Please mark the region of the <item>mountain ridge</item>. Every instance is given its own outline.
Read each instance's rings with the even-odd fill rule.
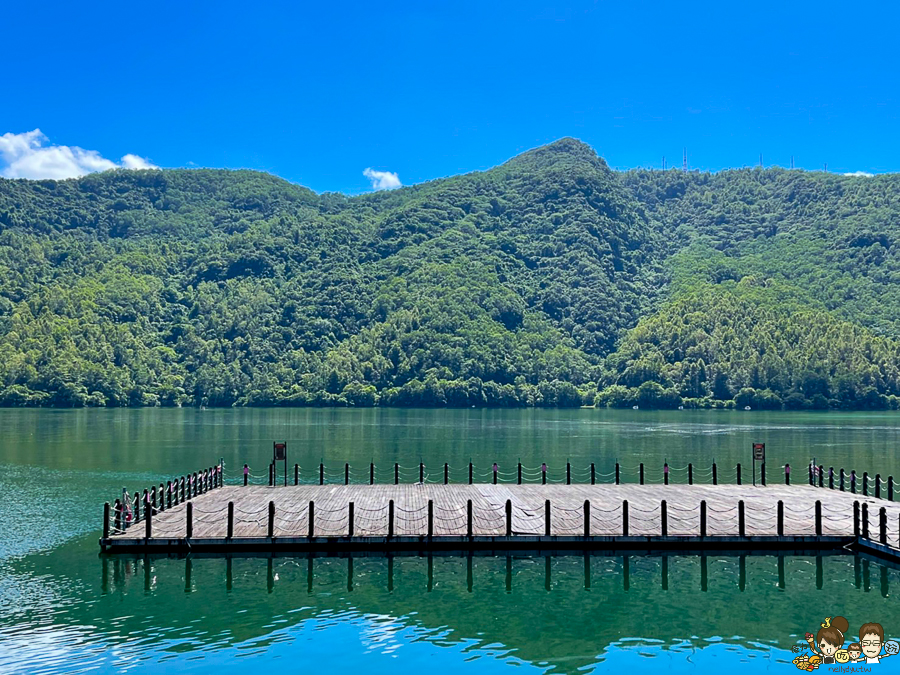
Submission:
[[[263,172],[201,169],[105,172],[66,182],[0,180],[0,405],[553,405],[732,406],[747,400],[769,407],[897,407],[900,390],[892,366],[900,325],[900,177],[859,178],[772,169],[710,174],[637,170],[616,173],[589,145],[566,138],[516,156],[492,169],[368,195],[318,194]],[[805,325],[834,325],[816,342],[771,341],[783,377],[753,376],[752,368],[772,368],[752,347],[754,320],[786,335],[801,314]],[[703,337],[685,330],[687,315],[707,314]],[[830,352],[845,354],[850,369],[840,370]]]

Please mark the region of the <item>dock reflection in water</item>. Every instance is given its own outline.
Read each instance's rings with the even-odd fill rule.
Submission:
[[[306,556],[251,554],[234,555],[204,554],[182,556],[146,555],[142,556],[116,555],[101,555],[101,593],[105,595],[126,590],[133,582],[129,581],[142,570],[145,593],[153,590],[154,564],[176,564],[176,560],[184,560],[185,593],[195,592],[193,578],[195,561],[221,559],[224,563],[223,583],[226,591],[233,592],[235,559],[241,566],[246,560],[266,565],[266,591],[273,594],[277,581],[284,581],[275,570],[289,564],[306,570],[305,580],[307,593],[315,593],[317,574],[328,573],[327,587],[333,583],[333,575],[342,560],[346,570],[346,591],[353,592],[357,583],[356,566],[378,560],[385,570],[385,591],[393,593],[395,585],[395,562],[398,558],[407,564],[411,560],[424,564],[426,569],[424,591],[431,594],[435,587],[435,560],[452,558],[465,561],[465,588],[471,594],[475,589],[474,560],[482,559],[480,564],[486,567],[488,581],[497,582],[498,573],[494,567],[500,560],[504,567],[504,588],[507,593],[513,593],[513,578],[521,571],[513,568],[518,563],[526,568],[542,563],[544,572],[543,587],[548,592],[553,589],[553,570],[559,555],[543,552],[509,554],[500,556],[475,552],[463,555],[439,554],[426,556],[388,555],[362,556],[358,555]],[[709,562],[737,561],[737,588],[741,593],[747,591],[747,557],[761,557],[775,562],[777,589],[786,590],[786,560],[790,557],[812,562],[815,567],[815,590],[822,590],[824,586],[825,557],[839,556],[843,561],[852,560],[854,584],[857,589],[872,590],[870,564],[875,566],[879,574],[879,590],[884,599],[890,596],[890,568],[884,563],[859,555],[851,556],[839,553],[821,552],[782,554],[737,554],[725,552],[719,554],[680,555],[614,554],[590,553],[579,556],[566,555],[565,574],[572,576],[571,557],[583,559],[583,588],[590,591],[597,566],[605,582],[615,573],[621,578],[621,591],[630,591],[632,562],[650,558],[659,567],[659,590],[668,592],[670,560],[675,559],[679,565],[690,559],[699,567],[699,591],[709,592]],[[614,560],[618,566],[612,570],[605,564]],[[372,583],[372,575],[363,573],[367,582]],[[448,579],[448,583],[459,583],[460,579]]]
[[[900,608],[892,596],[900,581],[900,571],[873,559],[850,555],[571,555],[299,556],[95,556],[95,541],[86,538],[46,554],[30,556],[6,566],[11,573],[6,589],[29,588],[19,598],[5,597],[0,632],[0,670],[60,672],[96,667],[110,671],[148,672],[161,667],[180,669],[202,657],[204,669],[272,668],[284,659],[330,659],[337,671],[365,669],[380,673],[379,658],[390,656],[382,672],[419,672],[438,656],[446,672],[498,672],[512,663],[541,672],[573,672],[582,667],[635,666],[654,658],[654,668],[688,669],[705,658],[721,668],[756,659],[790,662],[790,646],[826,617],[841,613],[855,623],[875,617],[892,636],[900,625]],[[53,651],[38,647],[44,635],[53,635],[58,645]]]

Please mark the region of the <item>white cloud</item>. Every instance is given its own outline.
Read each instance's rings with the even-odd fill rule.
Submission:
[[[371,182],[373,190],[395,189],[402,186],[397,173],[385,171],[378,171],[370,168],[366,168],[363,173]]]
[[[869,172],[859,171],[848,173],[843,174],[844,176],[867,177],[871,177],[875,175]]]
[[[82,176],[89,173],[117,168],[132,169],[148,169],[157,168],[145,159],[133,154],[127,154],[117,163],[101,156],[97,151],[87,150],[75,146],[47,145],[48,138],[38,129],[20,134],[6,133],[0,137],[0,175],[7,178],[52,179],[62,179]]]

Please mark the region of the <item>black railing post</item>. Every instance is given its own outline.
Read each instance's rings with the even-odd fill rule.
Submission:
[[[274,526],[275,508],[274,501],[270,501],[268,507],[268,530],[267,535],[270,539],[274,537]]]
[[[885,507],[881,507],[879,511],[879,539],[881,544],[887,546],[887,515]]]
[[[110,503],[105,501],[103,509],[102,538],[104,540],[109,539],[110,533]],[[116,518],[118,519],[118,509]],[[115,505],[118,507],[118,503]]]
[[[839,474],[839,488],[841,492],[845,491],[845,472],[843,468],[841,468]]]
[[[595,468],[595,464],[593,461],[590,465],[590,475],[591,485],[595,485],[596,482],[595,477],[596,479]]]
[[[522,465],[520,460],[517,465],[517,484],[521,485],[522,483]]]
[[[829,489],[834,489],[834,469],[833,467],[829,467],[829,472],[828,485]]]
[[[374,462],[370,462],[370,485],[374,485],[375,469],[375,467]]]
[[[777,536],[782,537],[784,536],[784,503],[780,499],[777,503]]]
[[[233,539],[234,517],[234,505],[233,501],[228,501],[227,524],[227,532],[226,539]]]
[[[881,479],[880,474],[876,474],[875,478],[874,493],[875,498],[880,498],[881,494]]]
[[[863,496],[868,496],[869,491],[868,488],[868,472],[864,472],[863,475],[862,491]]]
[[[739,462],[736,466],[736,482],[737,486],[742,484],[741,465]]]
[[[399,484],[399,464],[395,462],[394,467],[394,483],[395,485]]]
[[[689,485],[693,485],[693,468],[692,463],[689,462],[688,467],[688,483]]]
[[[351,500],[348,504],[348,537],[353,537],[354,535],[355,504]]]
[[[667,500],[661,500],[660,505],[660,514],[661,536],[665,537],[668,536],[668,528],[667,505]]]
[[[468,482],[470,485],[473,484],[473,464],[470,460],[468,468]]]
[[[788,463],[789,464],[785,464],[785,485],[790,485],[790,464]]]
[[[191,539],[193,536],[193,502],[188,502],[186,510],[186,539]]]
[[[424,463],[420,461],[419,470],[419,481],[420,483],[424,483],[424,477],[425,479],[424,470]]]
[[[545,500],[545,536],[551,536],[551,505],[550,500]]]
[[[623,536],[628,536],[629,531],[628,500],[623,500],[622,505],[622,532]]]
[[[394,535],[394,526],[395,506],[393,500],[389,500],[388,525],[388,538],[392,538]]]
[[[850,479],[851,493],[856,494],[856,474],[855,470],[851,470]]]
[[[243,469],[243,485],[246,486],[248,485],[249,471],[249,467],[245,462]],[[182,483],[182,498],[183,496],[183,481]]]
[[[818,470],[818,485],[820,488],[824,487],[824,467],[823,465],[819,465]]]
[[[894,481],[893,476],[888,476],[888,500],[893,502],[894,494]]]
[[[746,535],[745,507],[744,501],[740,500],[738,503],[738,521],[739,537],[745,537]]]
[[[853,511],[854,527],[854,536],[859,537],[861,529],[860,528],[860,505],[859,501],[854,501]]]
[[[324,463],[320,461],[319,472],[319,486],[324,485]]]
[[[861,517],[862,537],[869,540],[869,527],[868,506],[866,502],[861,503]]]
[[[433,528],[434,518],[434,505],[433,500],[429,499],[428,502],[428,538],[431,539],[433,538],[434,526]]]
[[[492,480],[494,485],[498,484],[497,483],[498,475],[498,465],[495,461],[492,466]]]
[[[669,467],[666,461],[664,464],[664,484],[667,485],[669,484]]]
[[[620,484],[620,465],[618,461],[616,461],[615,466],[615,484],[618,485]]]
[[[547,467],[546,463],[542,463],[541,468],[541,473],[542,479],[541,477],[542,484],[546,484],[547,480]]]
[[[571,466],[569,461],[567,461],[566,466],[566,484],[569,485],[571,484]]]
[[[449,484],[449,464],[445,462],[444,467],[444,485]]]
[[[345,477],[344,475],[345,480],[344,484],[349,486],[349,463],[345,463],[345,472],[344,470]]]
[[[762,462],[761,465],[761,483],[762,487],[767,485],[766,478],[766,462]]]
[[[700,507],[700,537],[704,539],[707,535],[707,504],[705,500],[701,500]]]
[[[590,522],[591,524],[590,501],[585,499],[583,507],[583,514],[584,536],[585,538],[589,538],[591,535]]]
[[[313,539],[315,532],[315,508],[314,501],[310,500],[308,508],[308,539]]]
[[[815,528],[816,536],[821,537],[822,535],[822,503],[818,499],[815,503]]]
[[[295,486],[299,485],[299,464],[295,464],[294,471],[294,484]]]
[[[511,500],[506,500],[505,508],[506,524],[506,536],[511,538],[512,534],[512,505]]]
[[[166,481],[166,494],[167,508],[172,508],[172,495],[173,487],[171,481]]]
[[[717,486],[718,482],[717,469],[717,464],[713,461],[712,468],[712,484]]]
[[[644,464],[640,462],[639,469],[639,484],[642,485],[644,484]]]
[[[471,498],[467,502],[467,537],[471,539],[473,536],[473,504]]]

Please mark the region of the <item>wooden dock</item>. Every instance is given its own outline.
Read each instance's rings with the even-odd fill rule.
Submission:
[[[529,484],[446,484],[425,483],[356,485],[224,486],[214,479],[211,488],[174,503],[163,504],[148,510],[150,517],[126,524],[120,513],[105,513],[101,547],[107,551],[183,552],[190,551],[310,551],[325,552],[413,550],[633,550],[756,549],[822,550],[843,548],[861,539],[879,543],[889,553],[900,548],[900,504],[870,496],[805,485],[751,485]]]

